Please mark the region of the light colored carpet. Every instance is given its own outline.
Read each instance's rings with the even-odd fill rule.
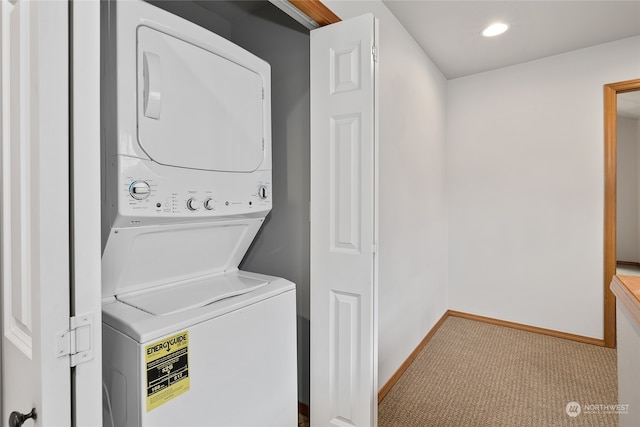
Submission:
[[[615,350],[450,316],[446,320],[400,379],[379,405],[379,427],[417,426],[434,427],[500,427],[595,426],[613,427],[618,425],[618,413],[597,405],[617,404],[617,371]],[[576,417],[570,417],[565,409],[569,402],[577,402],[582,410]]]

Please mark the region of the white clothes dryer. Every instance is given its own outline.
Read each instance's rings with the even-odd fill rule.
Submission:
[[[297,385],[295,285],[285,279],[241,271],[237,267],[272,206],[271,163],[270,66],[266,62],[216,34],[147,3],[137,0],[104,2],[102,36],[105,70],[102,83],[103,153],[103,365],[105,426],[295,426],[297,422]]]

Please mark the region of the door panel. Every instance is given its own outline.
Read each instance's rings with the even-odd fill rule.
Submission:
[[[8,36],[11,42],[8,48],[9,57],[8,74],[11,84],[8,88],[9,95],[8,103],[12,113],[8,118],[6,126],[10,136],[8,143],[6,159],[10,166],[9,179],[13,185],[6,189],[6,196],[14,208],[14,214],[8,219],[10,228],[6,234],[9,239],[7,247],[6,270],[8,285],[3,295],[5,303],[5,336],[20,351],[30,359],[32,354],[31,282],[28,260],[31,247],[29,221],[31,208],[29,191],[30,163],[20,160],[28,157],[30,149],[29,108],[29,77],[27,73],[21,75],[21,69],[27,68],[29,33],[25,31],[29,13],[29,3],[17,3],[9,15]]]
[[[0,63],[2,91],[1,117],[2,189],[1,247],[2,343],[3,410],[1,422],[6,423],[12,410],[26,413],[36,407],[39,425],[71,425],[69,356],[57,357],[56,334],[69,328],[69,189],[68,78],[68,2],[1,1],[0,5],[1,35]]]
[[[375,252],[376,238],[376,134],[375,107],[376,65],[373,56],[376,43],[377,21],[371,14],[311,31],[311,340],[311,424],[321,426],[375,426],[377,422],[377,364],[376,297],[377,273]]]

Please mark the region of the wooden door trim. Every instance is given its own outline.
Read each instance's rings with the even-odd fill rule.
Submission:
[[[290,3],[321,26],[332,24],[341,21],[341,19],[319,0],[288,0]]]
[[[640,78],[616,83],[604,85],[604,118],[605,172],[604,233],[604,342],[606,347],[614,348],[616,344],[616,308],[615,297],[610,288],[611,281],[616,271],[616,219],[617,161],[617,94],[640,90]]]

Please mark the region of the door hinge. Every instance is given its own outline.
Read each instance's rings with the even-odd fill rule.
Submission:
[[[378,49],[376,45],[372,45],[371,53],[372,53],[373,60],[374,62],[378,62]]]
[[[56,357],[70,356],[70,366],[73,367],[81,363],[92,360],[94,358],[92,345],[94,324],[92,313],[70,317],[69,322],[69,329],[56,335]]]
[[[377,243],[373,242],[375,243],[372,243],[372,253],[375,254],[377,253]]]

